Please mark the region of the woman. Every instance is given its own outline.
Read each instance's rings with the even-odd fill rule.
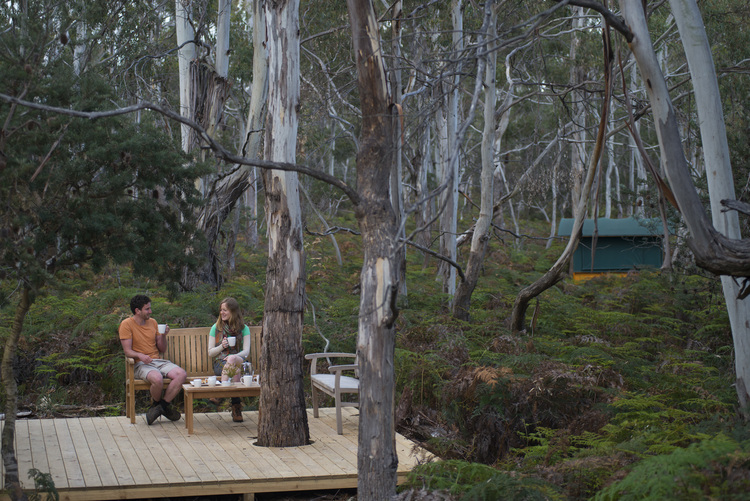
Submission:
[[[244,324],[238,303],[235,299],[230,297],[223,300],[220,304],[219,318],[216,323],[211,329],[208,339],[208,355],[215,358],[213,367],[216,375],[221,377],[222,382],[230,379],[227,373],[227,367],[235,367],[235,373],[231,380],[240,381],[242,365],[249,356],[251,342],[249,328]],[[233,422],[243,422],[241,401],[239,397],[232,397],[232,412]],[[230,346],[228,337],[242,338],[242,351],[239,351],[239,342],[235,342],[235,346]]]

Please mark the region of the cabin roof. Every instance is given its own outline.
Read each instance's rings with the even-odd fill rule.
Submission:
[[[658,218],[639,218],[630,217],[621,219],[601,218],[596,218],[596,225],[597,233],[599,237],[632,237],[636,236],[651,237],[659,237],[663,235],[662,224]],[[569,236],[573,226],[574,218],[563,218],[560,222],[557,233],[560,236]],[[586,219],[583,224],[582,237],[590,237],[594,235],[595,221],[592,219]]]

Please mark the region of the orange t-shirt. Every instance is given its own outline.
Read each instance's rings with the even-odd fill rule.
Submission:
[[[152,318],[148,320],[144,326],[138,325],[132,317],[126,319],[120,324],[119,331],[119,339],[132,339],[132,347],[134,351],[145,354],[154,359],[160,358],[160,354],[156,344],[156,337],[158,333],[158,324],[156,320]]]

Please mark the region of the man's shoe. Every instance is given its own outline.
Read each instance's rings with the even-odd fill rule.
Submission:
[[[238,403],[234,404],[232,404],[232,417],[234,422],[243,422],[242,409],[242,405]]]
[[[172,421],[178,421],[181,417],[181,413],[170,403],[165,403],[162,410],[162,414]]]
[[[146,413],[147,424],[150,425],[160,416],[162,415],[162,406],[158,403],[154,403],[148,410]]]

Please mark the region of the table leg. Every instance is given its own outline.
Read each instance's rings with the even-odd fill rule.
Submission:
[[[184,392],[185,400],[185,420],[187,429],[189,435],[193,433],[193,397],[192,392],[186,391]]]

